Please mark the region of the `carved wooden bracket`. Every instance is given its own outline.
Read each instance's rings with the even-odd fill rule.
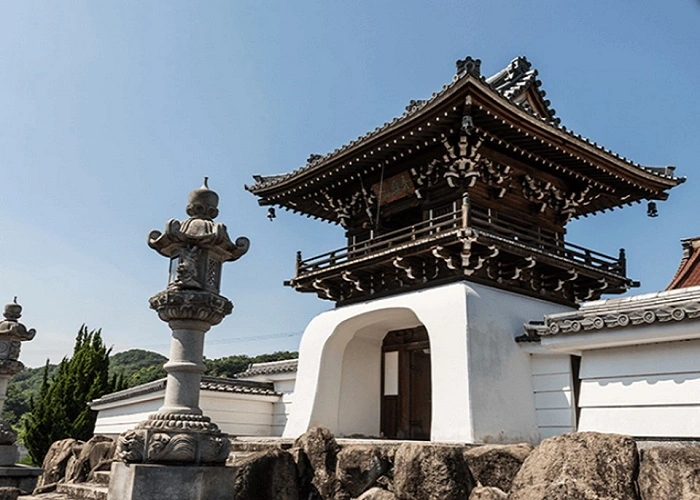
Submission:
[[[422,278],[420,271],[420,263],[408,258],[398,256],[393,259],[392,263],[394,267],[403,271],[408,279],[413,280],[417,280]]]
[[[363,292],[364,290],[363,286],[359,277],[354,274],[350,271],[343,271],[341,274],[341,278],[345,281],[353,284],[354,288],[359,292]]]
[[[533,256],[529,256],[520,260],[520,261],[506,265],[499,265],[499,274],[498,279],[499,281],[504,280],[518,281],[522,280],[526,271],[535,267],[537,262]]]
[[[317,291],[319,295],[327,299],[332,300],[337,300],[338,297],[332,291],[330,286],[326,284],[321,280],[317,279],[312,282],[312,287]]]
[[[467,135],[461,134],[456,145],[452,144],[444,137],[443,142],[446,152],[443,156],[443,160],[447,168],[444,174],[444,177],[450,187],[465,189],[473,186],[481,176],[479,163],[481,159],[481,155],[478,151],[483,141],[479,138],[471,145]]]
[[[566,223],[584,206],[589,204],[600,196],[600,193],[594,194],[591,193],[591,186],[587,186],[580,191],[568,192],[559,188],[548,182],[526,175],[521,178],[521,183],[523,196],[526,200],[530,201],[537,212],[543,212],[549,208]]]
[[[524,198],[532,203],[536,211],[541,213],[544,212],[549,204],[548,202],[551,195],[550,191],[555,188],[549,182],[526,175],[521,178],[522,193]]]
[[[376,203],[376,197],[372,192],[368,192],[363,186],[362,190],[344,198],[334,197],[326,190],[320,191],[324,199],[316,199],[316,203],[323,208],[336,214],[340,225],[347,230],[349,221],[356,217],[362,210],[366,211],[368,218],[373,219],[372,211]]]
[[[445,248],[441,246],[436,246],[438,247],[433,248],[431,252],[433,256],[440,260],[444,262],[448,269],[452,270],[456,270],[459,264],[457,259],[454,253]]]
[[[440,175],[439,168],[441,164],[440,160],[435,159],[423,166],[419,167],[415,167],[410,170],[410,173],[413,181],[416,188],[415,192],[417,199],[422,199],[424,196],[424,189],[436,184],[440,179]]]
[[[512,181],[511,167],[509,166],[494,162],[488,159],[483,159],[481,166],[481,175],[483,182],[487,185],[490,195],[496,198],[502,198],[507,191]]]

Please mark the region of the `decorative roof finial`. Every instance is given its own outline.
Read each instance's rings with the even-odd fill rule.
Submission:
[[[481,63],[480,59],[474,59],[470,56],[467,56],[465,59],[456,61],[457,73],[459,75],[465,72],[472,75],[477,77],[481,77],[481,73],[480,68]]]
[[[186,212],[190,217],[211,220],[217,217],[219,212],[218,207],[219,198],[217,193],[212,190],[208,187],[208,177],[204,177],[203,185],[199,188],[191,192],[188,199],[188,204],[186,208]]]
[[[5,318],[10,321],[17,321],[21,316],[22,307],[17,302],[17,297],[15,296],[12,303],[9,303],[5,305],[3,314]]]

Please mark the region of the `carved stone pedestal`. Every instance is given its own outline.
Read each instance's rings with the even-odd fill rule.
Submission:
[[[115,461],[112,465],[108,498],[122,500],[172,500],[176,499],[197,500],[232,500],[234,496],[234,486],[236,471],[236,467],[214,466],[174,465],[146,464],[133,464]]]
[[[150,416],[147,420],[139,424],[136,429],[124,433],[119,436],[117,447],[117,458],[126,462],[145,463],[223,465],[228,457],[230,446],[229,440],[208,417],[200,415],[164,415],[159,413]]]

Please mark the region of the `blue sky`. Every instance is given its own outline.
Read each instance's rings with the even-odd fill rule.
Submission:
[[[700,98],[700,4],[699,0],[535,1],[462,1],[250,2],[232,1],[3,2],[0,8],[0,298],[7,303],[16,294],[24,307],[24,323],[39,330],[36,339],[24,345],[21,358],[29,367],[70,354],[78,326],[102,327],[104,340],[118,352],[135,346],[167,353],[170,331],[148,307],[147,298],[165,287],[168,262],[146,246],[146,234],[172,218],[183,218],[187,194],[207,175],[221,198],[220,217],[233,237],[246,234],[252,241],[251,251],[240,260],[225,267],[222,292],[236,304],[233,314],[207,335],[205,354],[210,357],[296,348],[307,321],[332,304],[281,286],[292,274],[296,249],[308,257],[343,245],[342,229],[282,211],[272,224],[244,187],[254,173],[282,173],[302,165],[311,153],[327,153],[402,113],[408,101],[427,97],[453,77],[455,61],[469,55],[482,59],[482,73],[493,74],[515,57],[524,54],[539,71],[545,91],[565,126],[643,164],[677,166],[677,173],[689,179],[659,206],[660,217],[648,219],[642,204],[569,224],[569,241],[610,254],[627,248],[630,276],[643,282],[634,293],[660,290],[670,281],[681,255],[679,238],[700,235],[697,219]]]

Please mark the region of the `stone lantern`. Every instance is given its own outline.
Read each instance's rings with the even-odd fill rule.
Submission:
[[[122,462],[113,464],[110,499],[162,498],[158,492],[166,491],[170,479],[183,488],[193,488],[191,495],[181,498],[199,498],[205,492],[210,492],[200,498],[219,498],[211,488],[222,488],[232,480],[233,475],[223,467],[210,467],[225,464],[230,448],[228,437],[202,413],[199,404],[201,377],[205,370],[203,359],[204,334],[233,310],[232,302],[219,294],[222,263],[237,260],[247,252],[250,241],[243,236],[231,242],[225,225],[212,221],[218,214],[218,195],[209,188],[205,177],[204,185],[190,194],[186,211],[190,218],[182,221],[171,219],[166,225],[164,232],[152,231],[147,238],[149,246],[171,260],[167,288],[150,298],[150,305],[173,331],[169,359],[164,366],[167,376],[164,404],[158,411],[132,430],[122,434],[118,440],[116,457]],[[158,473],[136,464],[159,464],[180,466],[171,478],[163,475],[162,466]],[[187,474],[194,474],[192,481],[183,481]],[[218,468],[221,474],[228,472],[230,476],[216,476]],[[148,493],[138,494],[143,485]],[[184,495],[188,490],[180,489],[178,495]]]
[[[14,301],[4,307],[4,320],[0,322],[0,416],[6,399],[7,386],[10,378],[24,369],[23,363],[18,360],[22,341],[28,341],[33,339],[36,333],[34,329],[28,329],[18,321],[21,316],[22,307],[17,302],[15,297]],[[18,460],[18,453],[15,443],[17,436],[8,423],[0,418],[0,466],[12,465]]]

